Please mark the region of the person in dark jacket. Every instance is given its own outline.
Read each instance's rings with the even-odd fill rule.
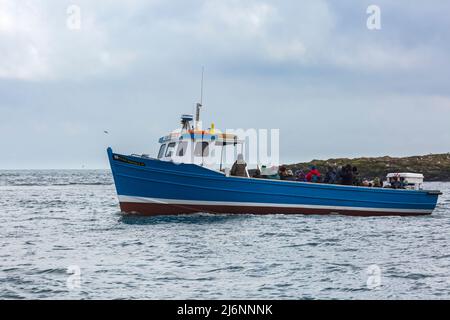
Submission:
[[[239,154],[236,162],[234,163],[230,172],[230,175],[233,176],[248,177],[247,166],[246,162],[245,162],[242,154]]]
[[[278,173],[280,177],[281,180],[286,180],[287,176],[287,168],[284,166],[280,166],[279,169]]]
[[[396,189],[403,189],[402,184],[398,177],[393,177],[391,181],[391,188]]]
[[[295,173],[296,181],[303,182],[307,181],[306,180],[306,176],[304,172],[302,171],[304,170],[297,170]]]
[[[352,185],[353,183],[353,177],[352,166],[349,164],[344,167],[343,168],[341,174],[341,181],[342,185]]]
[[[335,184],[342,184],[342,174],[343,168],[342,166],[338,166],[336,170],[336,173]]]
[[[353,166],[352,169],[353,181],[353,185],[358,186],[360,186],[362,183],[361,178],[360,178],[358,170],[356,166]]]
[[[325,183],[332,184],[336,183],[336,178],[337,174],[335,169],[331,166],[328,166],[327,171],[324,178],[323,182]]]
[[[258,165],[256,170],[254,172],[252,177],[255,178],[262,178],[261,173],[261,169],[260,171],[259,165]]]

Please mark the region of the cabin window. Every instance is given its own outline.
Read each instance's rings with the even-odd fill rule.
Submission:
[[[187,141],[182,141],[184,142],[180,142],[178,146],[177,152],[177,156],[182,157],[185,155],[187,149],[188,143]]]
[[[167,157],[171,157],[173,154],[176,144],[175,142],[171,142],[173,143],[169,143],[167,149],[165,156]]]
[[[209,153],[209,143],[207,142],[197,142],[195,147],[194,154],[195,156],[200,157],[207,157]]]
[[[163,156],[165,151],[166,145],[167,144],[162,144],[164,145],[161,145],[158,155],[158,159],[161,159]]]

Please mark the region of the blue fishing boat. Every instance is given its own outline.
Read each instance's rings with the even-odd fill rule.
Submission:
[[[147,215],[165,215],[188,214],[202,212],[216,214],[335,214],[361,216],[382,216],[393,215],[402,216],[431,214],[436,206],[440,191],[364,187],[290,181],[231,176],[221,163],[218,169],[207,160],[213,148],[222,150],[228,146],[236,147],[244,143],[235,135],[216,133],[213,125],[209,130],[201,130],[198,126],[200,105],[197,105],[196,126],[190,126],[194,116],[182,115],[182,129],[160,139],[160,150],[156,159],[145,155],[125,155],[116,153],[109,147],[107,151],[122,212],[130,214]]]

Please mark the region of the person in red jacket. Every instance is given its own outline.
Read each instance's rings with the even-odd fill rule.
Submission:
[[[311,169],[306,176],[306,181],[309,182],[319,182],[321,177],[321,175],[320,173],[315,166],[312,166]]]

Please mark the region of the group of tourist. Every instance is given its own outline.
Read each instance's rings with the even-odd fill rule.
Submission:
[[[335,167],[331,166],[327,166],[327,171],[324,177],[323,183],[333,184],[350,185],[356,186],[377,187],[383,187],[383,183],[380,178],[376,178],[371,181],[367,179],[362,179],[356,166],[348,165]]]
[[[336,167],[328,166],[326,173],[323,175],[315,166],[311,166],[308,171],[298,170],[294,172],[290,169],[288,169],[284,166],[279,167],[278,172],[268,175],[263,172],[267,169],[263,167],[263,171],[257,169],[253,177],[256,178],[263,178],[285,180],[293,181],[317,183],[335,184],[374,187],[382,187],[382,183],[381,179],[377,178],[372,181],[368,181],[367,179],[361,179],[357,167],[349,165]]]
[[[382,179],[378,178],[371,180],[361,178],[357,167],[347,164],[348,165],[335,167],[333,166],[328,166],[325,174],[323,174],[318,170],[316,166],[311,166],[306,172],[302,170],[297,170],[294,172],[284,166],[276,167],[277,166],[271,167],[262,166],[261,170],[259,166],[251,177],[255,178],[281,180],[316,183],[335,184],[353,186],[378,187],[379,188],[383,187],[383,183]],[[247,170],[247,165],[242,155],[239,155],[230,172],[232,176],[250,177]],[[404,188],[407,182],[397,178],[393,178],[388,181],[388,185],[392,188]]]

